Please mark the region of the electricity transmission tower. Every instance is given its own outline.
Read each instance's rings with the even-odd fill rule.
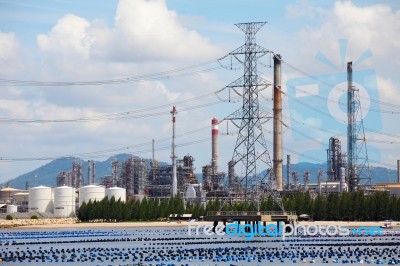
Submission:
[[[347,62],[347,73],[348,83],[347,100],[348,126],[347,130],[348,160],[348,182],[350,191],[357,191],[362,180],[364,180],[363,185],[371,185],[371,180],[366,142],[360,101],[359,90],[353,86],[352,79],[352,62]]]
[[[234,24],[245,33],[245,44],[228,54],[243,64],[244,70],[244,75],[225,87],[236,92],[242,99],[242,107],[223,120],[229,120],[239,129],[232,160],[236,166],[241,163],[243,167],[243,172],[241,176],[238,180],[243,187],[245,204],[247,204],[247,200],[259,201],[262,194],[270,194],[282,210],[284,210],[280,195],[276,189],[276,182],[271,160],[263,133],[262,124],[271,119],[271,115],[259,107],[259,93],[272,84],[257,75],[257,62],[260,57],[273,52],[256,44],[256,34],[260,28],[264,26],[266,22],[255,22],[253,23],[246,23]]]

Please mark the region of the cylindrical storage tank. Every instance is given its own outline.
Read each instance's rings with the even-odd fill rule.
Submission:
[[[67,217],[74,216],[75,214],[75,188],[66,186],[60,186],[62,187],[58,187],[54,188],[54,215],[57,217]]]
[[[18,206],[16,205],[7,205],[7,213],[17,213],[18,211]]]
[[[126,202],[126,189],[124,188],[116,187],[106,188],[106,195],[110,200],[114,195],[114,197],[117,202],[120,198],[122,202]]]
[[[29,189],[29,193],[28,210],[30,212],[36,212],[40,213],[49,212],[53,212],[53,205],[52,188],[44,186],[37,186],[39,187],[34,187]]]
[[[2,188],[4,189],[0,189],[0,203],[11,203],[14,195],[17,193],[19,193],[23,191],[18,189],[12,188]]]
[[[105,187],[101,186],[93,185],[89,185],[87,186],[86,186],[79,188],[79,206],[81,206],[83,202],[84,202],[88,203],[90,199],[93,203],[96,199],[96,201],[100,201],[104,199],[105,195]]]

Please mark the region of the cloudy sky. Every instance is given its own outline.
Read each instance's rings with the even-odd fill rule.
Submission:
[[[0,183],[32,170],[54,158],[65,156],[76,156],[86,159],[101,160],[118,153],[130,153],[147,158],[151,157],[152,139],[155,139],[155,157],[161,161],[170,161],[171,111],[173,104],[177,107],[177,150],[179,158],[189,153],[194,157],[198,173],[210,160],[210,125],[212,117],[224,118],[241,106],[233,92],[228,102],[228,90],[223,91],[216,97],[215,93],[243,74],[243,69],[235,58],[217,60],[244,43],[244,34],[233,24],[242,22],[263,21],[269,22],[257,33],[257,43],[283,56],[284,124],[284,156],[291,153],[293,161],[325,162],[329,136],[339,136],[344,150],[346,146],[345,108],[345,74],[347,61],[353,61],[354,79],[359,89],[369,155],[372,164],[393,168],[400,157],[400,119],[400,79],[398,72],[400,65],[400,2],[396,0],[318,1],[212,0],[194,1],[172,0],[92,0],[78,1],[56,0],[0,0],[0,119],[2,135],[0,142]],[[221,123],[220,128],[220,169],[226,171],[227,160],[231,159],[236,138],[234,126]],[[271,81],[270,55],[259,60],[258,74]],[[262,91],[261,106],[271,109],[271,91]],[[267,142],[271,139],[271,122],[264,125]]]

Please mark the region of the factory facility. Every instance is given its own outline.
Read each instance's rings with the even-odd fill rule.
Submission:
[[[194,158],[190,154],[184,155],[182,159],[173,154],[174,162],[170,164],[161,164],[153,158],[150,162],[140,158],[133,156],[121,162],[114,160],[111,164],[111,174],[96,178],[96,163],[90,159],[87,163],[86,178],[84,176],[83,165],[82,161],[73,161],[70,171],[61,171],[55,178],[56,184],[55,188],[43,186],[32,187],[27,190],[21,190],[10,188],[3,188],[0,192],[0,200],[3,204],[4,212],[22,212],[37,213],[44,216],[65,217],[74,216],[84,202],[100,201],[106,197],[110,199],[113,197],[124,202],[131,198],[140,200],[144,198],[169,199],[174,192],[174,183],[176,182],[176,193],[192,204],[206,204],[208,200],[218,197],[225,198],[234,193],[238,193],[239,188],[234,169],[230,165],[228,175],[218,170],[218,137],[219,133],[218,128],[219,121],[214,117],[211,121],[211,134],[212,142],[210,163],[202,167],[203,181],[199,181],[195,173]],[[229,184],[237,189],[231,191],[227,190]]]
[[[153,155],[151,161],[132,156],[123,161],[114,160],[110,165],[111,169],[107,175],[96,178],[96,163],[92,159],[87,162],[87,174],[85,178],[82,160],[73,162],[71,171],[62,171],[56,177],[56,187],[52,188],[43,186],[33,187],[26,191],[9,188],[0,189],[0,209],[5,208],[7,212],[26,211],[34,213],[51,214],[57,217],[67,217],[74,216],[82,204],[113,197],[124,202],[131,199],[141,200],[145,198],[158,199],[168,199],[172,196],[180,195],[186,202],[206,205],[208,201],[218,199],[231,202],[248,201],[256,201],[267,195],[271,195],[280,208],[284,211],[281,197],[286,194],[310,191],[311,195],[350,192],[364,188],[380,190],[390,190],[392,194],[398,194],[399,186],[382,184],[372,187],[362,119],[357,116],[360,105],[358,91],[353,85],[352,61],[347,63],[347,150],[343,151],[340,137],[330,137],[327,151],[326,168],[314,173],[308,169],[303,170],[293,169],[291,162],[291,155],[287,154],[286,183],[283,178],[283,151],[281,71],[282,56],[253,43],[247,43],[229,54],[235,58],[246,55],[244,62],[244,76],[226,87],[227,90],[243,88],[243,103],[241,108],[226,117],[222,121],[231,121],[238,129],[237,140],[231,161],[225,162],[228,166],[227,173],[221,171],[219,156],[219,129],[220,121],[215,117],[211,119],[211,154],[209,163],[201,167],[201,179],[196,175],[194,166],[195,158],[189,154],[179,157],[176,151],[175,137],[178,110],[174,105],[171,112],[172,118],[172,132],[171,163],[161,163],[155,159],[153,141]],[[268,54],[272,55],[274,64],[273,101],[273,155],[269,155],[262,126],[267,121],[260,108],[258,96],[259,90],[267,88],[271,84],[257,75],[256,68],[258,58]],[[241,23],[236,25],[246,34],[246,41],[255,40],[255,34],[265,23]],[[317,182],[311,182],[315,174]],[[242,173],[237,173],[235,169],[241,169]],[[248,75],[254,77],[249,80]],[[400,174],[397,182],[400,183]],[[400,165],[398,161],[398,172]]]

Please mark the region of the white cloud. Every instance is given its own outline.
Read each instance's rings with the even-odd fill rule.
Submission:
[[[377,76],[377,80],[378,86],[380,93],[380,97],[383,101],[387,102],[400,102],[400,96],[399,92],[400,90],[400,86],[396,86],[392,79],[387,79],[380,76]],[[398,100],[394,101],[395,99],[399,99]]]
[[[87,64],[86,60],[107,60],[107,62],[126,62],[174,60],[182,60],[187,61],[212,59],[221,55],[221,51],[216,47],[210,44],[208,40],[195,31],[188,29],[181,24],[176,13],[168,9],[164,0],[120,0],[115,17],[115,25],[109,28],[99,20],[91,22],[72,14],[68,14],[61,18],[48,34],[42,34],[38,36],[38,45],[45,59],[53,64],[58,62],[67,67],[69,64],[71,68],[83,63]]]
[[[338,39],[346,39],[348,42],[346,61],[356,61],[366,50],[370,49],[373,53],[373,57],[363,62],[359,67],[372,67],[379,66],[380,70],[385,71],[390,75],[394,74],[390,66],[400,67],[400,55],[394,51],[400,50],[400,41],[397,37],[400,32],[400,11],[393,10],[390,6],[383,4],[377,4],[364,7],[360,7],[348,1],[344,2],[339,1],[334,4],[333,10],[328,12],[324,11],[325,16],[321,23],[305,27],[299,32],[301,52],[302,51],[303,58],[314,58],[317,51],[325,54],[336,66],[341,66],[341,58],[339,52]],[[306,62],[316,62],[313,60],[307,60]],[[313,68],[318,71],[317,65]],[[311,65],[307,64],[308,67],[314,67]]]
[[[297,35],[292,38],[297,45],[297,53],[295,57],[288,58],[284,56],[288,62],[303,70],[303,74],[286,67],[286,71],[293,72],[285,75],[292,76],[295,72],[297,77],[306,73],[317,76],[321,74],[339,73],[345,71],[342,62],[339,43],[340,39],[347,40],[347,48],[344,61],[353,61],[354,70],[371,69],[375,71],[378,83],[379,99],[373,99],[388,103],[397,103],[400,99],[400,81],[397,77],[396,71],[400,68],[400,54],[396,51],[400,51],[400,40],[395,37],[400,35],[400,11],[394,9],[386,3],[363,6],[358,6],[354,3],[349,1],[336,1],[331,9],[320,9],[303,0],[287,9],[287,13],[290,18],[297,20],[301,17],[311,18],[310,23],[300,29]],[[397,124],[393,123],[395,116],[382,113],[383,132],[389,132],[395,135],[399,128]],[[385,159],[399,156],[398,151],[383,144],[378,146]],[[315,59],[317,52],[321,53],[336,66],[336,70]],[[372,56],[358,64],[354,64],[366,50],[372,51]],[[381,103],[380,107],[387,110],[388,106]],[[377,136],[382,140],[382,134]],[[393,160],[387,162],[393,164]]]
[[[161,0],[120,0],[115,16],[115,25],[108,26],[104,21],[96,19],[91,21],[73,14],[67,14],[60,18],[48,33],[39,34],[36,39],[39,54],[35,56],[19,53],[18,41],[14,34],[0,35],[0,39],[8,41],[0,44],[15,49],[5,53],[8,61],[12,60],[11,53],[17,60],[26,57],[33,58],[18,75],[18,79],[24,80],[24,73],[28,73],[29,79],[49,81],[83,81],[111,79],[160,72],[195,63],[203,62],[221,55],[220,49],[198,33],[185,27],[175,12],[168,9],[165,2]],[[0,116],[13,118],[50,119],[66,119],[80,117],[88,117],[106,113],[117,113],[162,105],[194,97],[220,88],[220,80],[212,73],[203,73],[186,78],[148,81],[115,85],[52,87],[4,87],[3,98],[0,102]],[[3,132],[7,137],[3,140],[7,143],[1,146],[4,156],[23,157],[66,155],[132,145],[171,136],[170,107],[160,108],[149,109],[146,113],[166,112],[166,115],[111,121],[98,121],[86,123],[8,124]],[[211,116],[205,109],[195,109],[188,112],[179,113],[179,132],[183,133],[198,128],[202,121],[208,121]],[[178,106],[178,110],[207,102],[210,98],[201,101],[189,102]],[[20,169],[3,164],[0,169],[16,173],[22,173]],[[188,136],[195,139],[204,138],[203,132]],[[169,160],[169,151],[158,153],[167,157],[159,160]],[[186,154],[186,148],[181,148],[180,153]],[[165,142],[158,144],[163,147],[170,144]],[[182,139],[178,142],[190,141],[190,139]],[[7,179],[13,176],[5,176],[1,178]]]
[[[328,12],[322,8],[313,6],[308,2],[304,0],[302,0],[292,4],[288,4],[286,8],[286,14],[290,17],[292,18],[307,17],[311,19],[319,18],[324,14]]]
[[[6,76],[12,75],[21,70],[22,66],[22,62],[20,56],[21,50],[21,46],[14,33],[8,33],[0,32],[0,63],[1,73]]]

